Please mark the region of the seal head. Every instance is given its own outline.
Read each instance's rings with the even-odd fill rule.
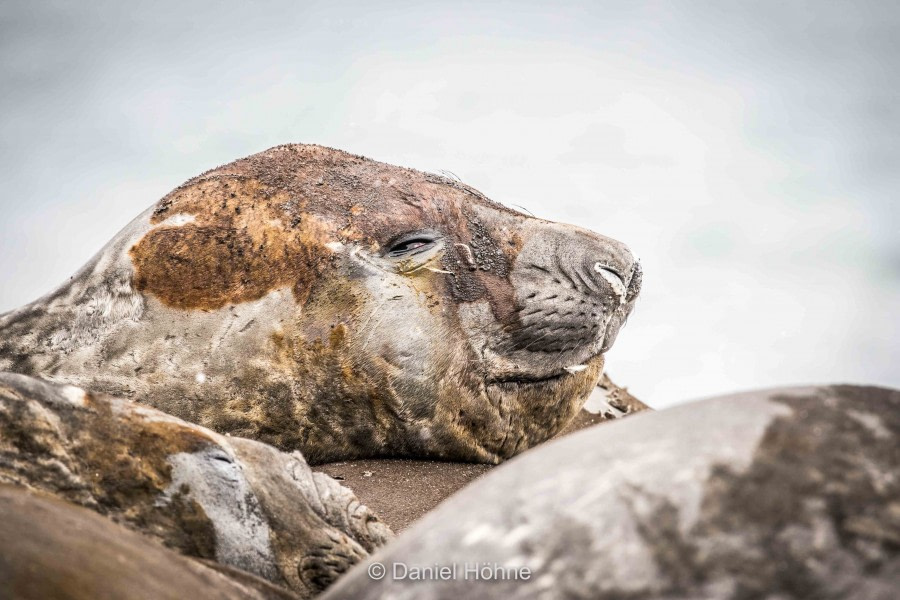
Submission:
[[[314,473],[298,453],[285,453],[256,441],[221,435],[134,402],[88,392],[71,385],[62,386],[21,375],[0,372],[0,491],[6,483],[21,486],[95,511],[185,555],[211,561],[289,589],[302,598],[310,598],[321,592],[354,564],[394,537],[388,528],[348,490],[323,473]],[[16,551],[8,536],[0,545],[0,564]],[[38,525],[36,535],[49,534]]]
[[[133,222],[61,290],[1,318],[0,368],[49,377],[95,390],[127,396],[211,428],[302,451],[310,462],[378,455],[419,456],[498,462],[554,435],[576,414],[601,375],[604,356],[633,306],[640,287],[640,267],[624,244],[583,229],[530,217],[496,203],[455,180],[392,166],[320,146],[286,145],[231,163],[186,182]]]

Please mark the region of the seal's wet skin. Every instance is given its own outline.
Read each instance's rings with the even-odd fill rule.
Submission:
[[[624,244],[582,229],[529,217],[496,203],[455,181],[316,146],[281,146],[219,168],[186,182],[130,224],[61,289],[0,319],[0,368],[130,398],[215,430],[265,441],[284,449],[299,449],[311,463],[371,456],[410,456],[496,463],[555,435],[575,416],[600,377],[604,356],[635,303],[641,280],[640,267]]]

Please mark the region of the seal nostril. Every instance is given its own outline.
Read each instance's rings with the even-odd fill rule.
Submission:
[[[596,262],[593,267],[593,270],[609,283],[616,295],[622,299],[626,296],[627,288],[624,279],[621,274],[612,268],[600,262]]]
[[[625,280],[621,273],[614,268],[602,262],[595,262],[593,266],[594,271],[600,273],[606,271],[614,275],[620,279]]]

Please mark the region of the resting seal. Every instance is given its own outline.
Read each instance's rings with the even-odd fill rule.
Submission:
[[[186,555],[209,560],[258,576],[310,599],[353,565],[394,536],[351,492],[323,473],[313,473],[300,455],[283,453],[258,441],[224,436],[130,401],[89,393],[77,387],[55,385],[18,374],[0,374],[0,483],[23,486],[92,509]],[[16,553],[8,539],[0,542],[0,554]]]
[[[311,462],[370,456],[423,456],[496,463],[554,435],[576,414],[601,375],[603,358],[636,301],[641,279],[639,265],[624,244],[582,229],[529,217],[496,203],[456,181],[316,146],[286,145],[232,163],[187,181],[130,224],[63,287],[33,303],[0,317],[0,368],[132,398],[215,430],[265,441],[284,449],[300,449]]]
[[[683,599],[793,598],[891,600],[897,597],[900,579],[900,391],[872,387],[830,386],[744,393],[657,412],[646,412],[598,427],[589,428],[547,444],[501,466],[449,499],[364,563],[359,564],[324,595],[325,599],[581,598],[595,600],[630,598]],[[435,567],[459,566],[456,577],[446,581],[434,576]],[[464,565],[487,566],[487,578],[465,577]],[[432,575],[409,576],[415,566],[432,569]],[[375,560],[387,569],[366,571]],[[369,573],[384,574],[382,581],[373,581]]]

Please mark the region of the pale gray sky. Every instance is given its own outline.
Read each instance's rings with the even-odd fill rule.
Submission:
[[[656,407],[727,391],[786,383],[846,381],[900,385],[896,361],[900,338],[900,198],[900,6],[893,2],[586,2],[580,3],[432,2],[9,2],[0,2],[0,173],[0,312],[32,300],[62,282],[135,215],[182,181],[207,169],[283,142],[316,142],[417,169],[448,170],[500,202],[525,207],[538,216],[578,224],[625,241],[642,258],[645,272],[644,296],[609,356],[610,373]]]

